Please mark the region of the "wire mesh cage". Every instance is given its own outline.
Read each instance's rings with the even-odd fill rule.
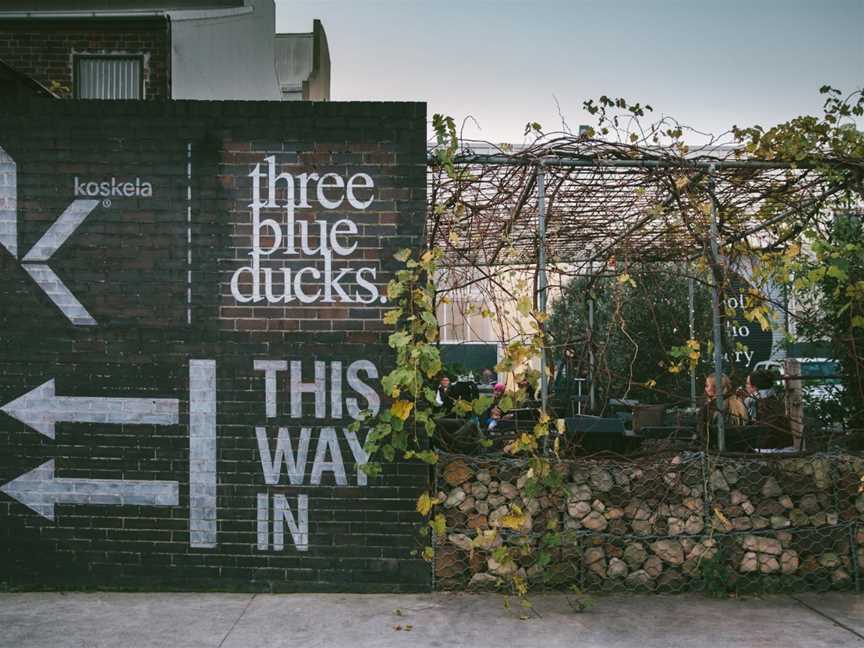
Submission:
[[[573,589],[589,592],[651,591],[656,592],[704,591],[710,593],[859,589],[864,571],[864,458],[846,454],[728,456],[698,452],[674,451],[631,460],[597,458],[544,464],[501,457],[442,456],[435,478],[448,528],[435,538],[435,588],[443,590],[514,588],[541,589]]]

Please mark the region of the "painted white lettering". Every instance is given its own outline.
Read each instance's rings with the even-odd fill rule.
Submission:
[[[356,476],[358,486],[366,486],[368,482],[367,474],[360,468],[368,462],[368,455],[359,441],[355,432],[343,427],[343,432],[348,444],[356,464]]]
[[[269,485],[278,485],[281,477],[281,466],[284,460],[289,480],[292,485],[302,485],[305,477],[308,450],[311,434],[311,429],[306,427],[301,428],[297,451],[295,456],[290,436],[287,428],[282,427],[278,428],[276,451],[271,455],[269,443],[265,429],[256,426],[255,430],[259,452],[259,457],[265,482]]]
[[[302,361],[291,361],[290,386],[291,418],[302,418],[302,393],[313,393],[315,397],[315,417],[319,419],[326,418],[326,363],[319,361],[314,362],[315,372],[315,380],[311,383],[302,383]]]
[[[320,432],[310,480],[310,484],[320,486],[323,472],[328,471],[333,473],[336,484],[340,486],[347,486],[347,479],[335,427],[323,427]],[[332,460],[326,460],[328,450]]]
[[[308,495],[299,494],[297,505],[297,518],[295,519],[288,504],[287,499],[283,494],[273,494],[273,549],[281,552],[284,548],[284,522],[288,525],[293,543],[298,551],[308,551]]]
[[[277,371],[287,371],[288,365],[287,361],[279,361],[261,360],[257,359],[252,363],[255,370],[265,372],[265,413],[267,418],[275,418],[277,415]]]
[[[335,173],[327,173],[322,176],[319,181],[317,187],[317,198],[322,207],[329,210],[336,209],[341,205],[344,200],[344,194],[340,190],[340,196],[338,200],[329,200],[325,194],[325,189],[343,189],[345,185],[343,178]]]
[[[370,386],[362,381],[359,377],[359,372],[362,371],[371,379],[378,379],[378,370],[373,363],[367,360],[358,360],[349,365],[346,376],[349,387],[367,400],[369,410],[376,416],[380,408],[380,399],[376,391]],[[349,415],[355,420],[359,420],[361,411],[357,399],[349,398],[346,401],[346,407]]]
[[[374,201],[374,195],[370,194],[370,198],[365,201],[358,199],[354,193],[355,189],[373,189],[374,183],[371,177],[364,173],[359,173],[354,175],[348,180],[346,193],[350,205],[356,209],[364,210]],[[361,185],[359,181],[363,181]]]

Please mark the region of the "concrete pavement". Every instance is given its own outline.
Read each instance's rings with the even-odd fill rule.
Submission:
[[[641,648],[799,647],[864,646],[864,597],[842,593],[713,600],[697,595],[657,596],[622,595],[597,597],[588,612],[575,613],[565,594],[533,595],[534,613],[521,609],[517,600],[507,610],[502,595],[435,594],[419,595],[274,595],[167,593],[0,593],[0,648],[340,648],[505,647],[580,648],[637,646]]]

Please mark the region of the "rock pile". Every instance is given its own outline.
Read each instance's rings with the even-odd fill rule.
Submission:
[[[864,460],[823,456],[767,460],[707,457],[699,453],[667,455],[645,463],[584,461],[562,462],[552,466],[553,479],[537,480],[526,464],[444,457],[440,477],[442,509],[447,523],[447,534],[436,539],[436,572],[441,588],[488,587],[514,576],[555,586],[579,582],[596,589],[679,590],[700,580],[704,562],[720,560],[735,580],[762,577],[799,578],[840,587],[851,582],[855,563],[864,572],[864,529],[858,531],[854,545],[849,545],[851,523],[864,521],[864,494],[857,492],[860,475],[864,475]]]

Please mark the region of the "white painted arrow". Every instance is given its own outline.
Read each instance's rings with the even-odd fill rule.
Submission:
[[[25,269],[51,300],[72,323],[78,325],[96,325],[96,321],[46,263],[75,231],[98,204],[99,200],[85,199],[75,199],[64,211],[23,258],[22,262]]]
[[[0,487],[0,491],[15,499],[48,520],[55,521],[54,504],[125,505],[166,506],[177,506],[179,501],[179,483],[174,481],[115,480],[54,478],[54,460],[50,460],[35,469]]]
[[[59,248],[83,222],[93,209],[99,204],[99,200],[87,199],[76,199],[68,206],[60,216],[49,228],[40,239],[23,258],[23,262],[47,262]]]
[[[0,410],[53,440],[55,436],[55,425],[56,421],[91,423],[173,425],[179,422],[179,401],[175,399],[83,397],[56,396],[54,378],[1,407]]]

